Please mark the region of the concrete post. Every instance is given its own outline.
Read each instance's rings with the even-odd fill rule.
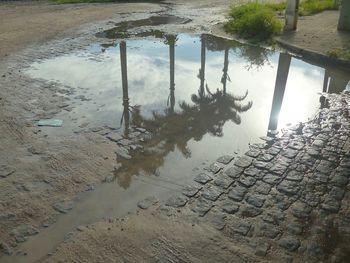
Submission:
[[[288,0],[285,14],[285,25],[284,30],[288,31],[295,30],[296,30],[297,26],[298,16],[299,4],[299,0]]]
[[[269,123],[268,130],[273,130],[271,131],[277,130],[278,126],[278,121],[279,115],[282,105],[284,95],[286,87],[289,71],[291,61],[291,57],[289,54],[281,53],[279,57],[279,61],[278,66],[274,92],[272,106]]]
[[[340,12],[340,16],[338,24],[338,30],[350,31],[350,0],[343,0],[342,2],[342,6]]]

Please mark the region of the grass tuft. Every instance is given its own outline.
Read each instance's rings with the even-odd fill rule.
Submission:
[[[312,15],[327,10],[334,10],[338,9],[334,4],[334,0],[304,0],[300,2],[299,11],[299,15],[302,16]],[[272,3],[267,3],[266,6],[272,9],[276,12],[282,13],[285,11],[286,7],[286,1],[282,1],[284,2]]]
[[[328,50],[327,55],[330,57],[339,59],[346,60],[350,61],[350,51],[346,50],[337,49],[333,49],[329,51]]]
[[[282,28],[282,22],[275,17],[275,13],[273,9],[265,5],[255,2],[237,6],[232,6],[229,14],[230,20],[225,24],[225,28],[227,32],[237,33],[240,37],[248,38],[253,40],[264,41],[281,32]]]

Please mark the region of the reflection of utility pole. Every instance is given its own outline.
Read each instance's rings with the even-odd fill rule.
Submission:
[[[347,72],[342,71],[338,69],[331,68],[327,68],[325,71],[323,88],[323,92],[332,93],[339,93],[343,91],[346,87],[348,83],[350,80],[349,73]]]
[[[278,119],[282,104],[286,86],[290,65],[291,60],[291,56],[287,54],[283,53],[281,53],[279,57],[278,67],[276,79],[274,92],[272,106],[269,123],[268,130],[277,130],[278,124]]]
[[[205,69],[206,51],[206,47],[205,36],[202,36],[201,41],[201,67],[199,72],[200,84],[200,89],[199,94],[201,99],[203,98],[205,91],[204,92],[205,80]]]
[[[169,44],[170,56],[170,110],[172,114],[174,112],[175,102],[175,45],[176,37],[172,37],[175,39],[172,41],[171,40]]]
[[[123,106],[124,108],[123,113],[123,117],[122,117],[125,121],[125,135],[129,134],[128,133],[130,120],[129,109],[128,85],[127,70],[127,55],[126,42],[121,40],[120,45],[120,49],[121,69],[122,79],[123,99]]]
[[[223,85],[223,93],[225,96],[226,92],[226,88],[228,75],[228,69],[229,59],[228,61],[229,53],[229,49],[227,48],[226,47],[225,52],[224,65],[223,72],[223,76],[221,81]]]

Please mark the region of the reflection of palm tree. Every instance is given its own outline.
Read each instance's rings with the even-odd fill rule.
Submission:
[[[177,36],[175,35],[167,35],[165,38],[165,43],[169,45],[169,49],[170,67],[170,94],[168,102],[169,100],[170,102],[170,112],[172,113],[174,112],[175,102],[175,45],[177,40]]]
[[[126,136],[128,134],[130,118],[129,111],[129,105],[128,88],[127,67],[127,58],[126,43],[125,41],[121,41],[120,46],[120,50],[121,68],[122,80],[123,100],[123,108],[124,106],[123,113],[121,123],[122,123],[124,119],[125,123],[125,130],[124,132]]]
[[[247,111],[252,107],[252,102],[243,103],[249,93],[247,92],[242,96],[234,96],[226,92],[226,82],[228,78],[228,62],[229,48],[225,49],[224,74],[222,78],[223,90],[218,90],[212,94],[205,82],[206,37],[204,35],[201,40],[201,66],[198,76],[200,80],[200,87],[197,94],[193,94],[191,98],[193,105],[183,102],[179,104],[181,111],[177,112],[174,111],[175,99],[175,48],[176,36],[166,38],[166,43],[169,44],[170,62],[170,108],[162,114],[154,112],[152,118],[144,118],[141,114],[140,107],[132,107],[132,124],[137,127],[144,127],[152,134],[144,144],[144,153],[137,152],[124,166],[128,169],[124,175],[119,178],[123,178],[123,184],[126,188],[130,182],[130,175],[145,172],[148,174],[155,174],[158,168],[162,166],[164,159],[168,153],[178,148],[186,158],[191,154],[187,147],[188,142],[192,139],[199,141],[204,135],[208,133],[214,136],[223,136],[223,125],[229,120],[239,125],[241,121],[240,113]],[[119,173],[123,174],[123,170]]]
[[[228,66],[229,62],[228,58],[229,54],[229,50],[227,47],[225,50],[224,66],[223,71],[223,75],[221,81],[221,82],[223,85],[223,93],[226,94],[226,90],[227,80],[231,81],[230,80],[230,79],[228,75]]]

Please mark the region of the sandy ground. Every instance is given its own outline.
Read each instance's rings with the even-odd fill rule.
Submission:
[[[0,43],[0,58],[25,47],[39,45],[53,38],[64,37],[73,33],[74,29],[86,23],[91,23],[95,21],[107,19],[117,14],[132,12],[156,12],[164,9],[160,6],[155,4],[135,4],[131,6],[130,4],[92,4],[62,5],[56,5],[48,3],[24,2],[17,2],[0,3]],[[20,19],[18,14],[21,14]]]
[[[149,15],[170,8],[198,17],[197,26],[212,21],[212,16],[200,16],[195,12],[198,8],[222,17],[230,1],[222,0],[214,2],[194,0],[192,1],[176,1],[172,4],[102,4],[56,5],[40,2],[10,2],[0,3],[0,151],[0,254],[11,254],[15,247],[54,222],[62,207],[68,211],[78,193],[91,190],[112,174],[116,166],[115,144],[98,134],[92,132],[80,133],[56,134],[53,129],[36,127],[35,120],[53,117],[56,113],[69,109],[69,100],[63,97],[64,90],[47,89],[44,84],[33,83],[31,79],[21,74],[21,64],[36,59],[35,51],[40,50],[42,45],[50,41],[73,40],[81,34],[81,28],[89,28],[97,21],[102,21],[106,24],[111,19],[124,15],[141,13]],[[65,43],[59,43],[64,52]]]
[[[40,49],[42,45],[52,40],[79,38],[78,30],[84,27],[88,28],[97,21],[107,21],[123,14],[159,12],[169,9],[188,14],[195,19],[194,25],[198,27],[205,24],[216,23],[216,16],[222,17],[230,4],[230,0],[213,1],[209,0],[170,1],[171,5],[165,4],[102,4],[54,5],[47,3],[21,2],[0,3],[0,168],[0,262],[2,262],[1,253],[10,254],[28,238],[54,222],[58,214],[57,203],[68,210],[78,193],[90,190],[111,174],[117,165],[114,143],[95,133],[72,133],[68,135],[52,134],[52,130],[47,128],[40,129],[33,124],[33,120],[52,116],[65,109],[70,102],[56,93],[64,91],[47,89],[42,86],[34,87],[31,80],[22,76],[20,68],[14,67],[8,61],[21,61],[20,52],[29,49]],[[179,262],[253,262],[257,260],[248,250],[240,250],[228,239],[218,237],[219,232],[203,224],[192,223],[179,215],[167,216],[157,211],[147,212],[122,220],[114,220],[97,223],[87,228],[81,228],[74,238],[62,244],[52,257],[46,258],[42,262],[167,262],[168,256],[177,257]],[[206,11],[205,15],[198,14],[199,9]],[[217,255],[214,261],[209,255]],[[15,262],[11,258],[6,262]]]
[[[334,50],[350,50],[350,32],[338,31],[337,27],[339,16],[339,11],[324,11],[324,12],[311,16],[307,16],[299,18],[297,31],[293,32],[287,32],[279,38],[289,45],[295,46],[304,49],[310,50],[314,52],[322,54],[327,55],[327,52]]]
[[[262,262],[258,258],[252,255],[250,249],[242,249],[228,238],[222,236],[220,232],[211,227],[206,224],[196,223],[191,223],[189,219],[175,214],[167,216],[161,211],[153,209],[153,211],[141,211],[136,215],[120,219],[115,219],[79,228],[80,230],[73,238],[60,246],[53,256],[44,259],[40,262],[71,262],[238,262]]]

